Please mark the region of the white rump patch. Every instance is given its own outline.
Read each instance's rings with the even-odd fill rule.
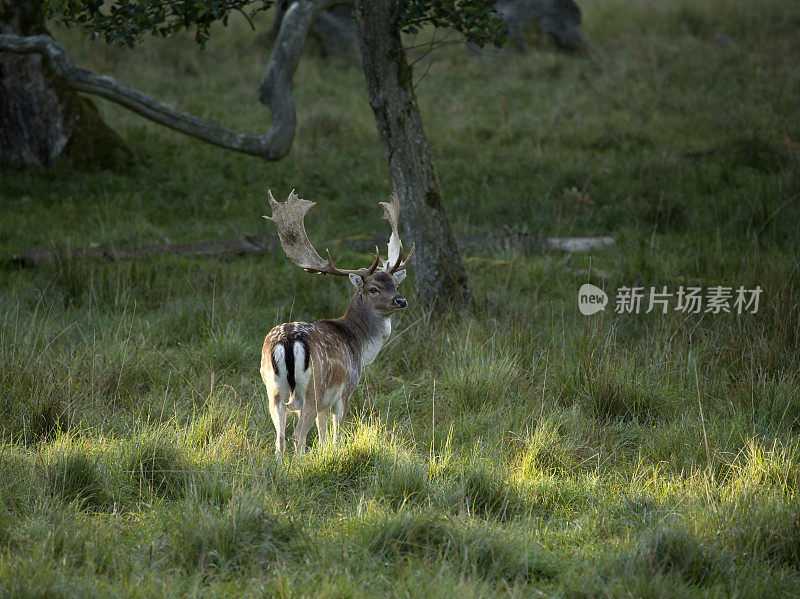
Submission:
[[[311,374],[310,361],[308,370],[305,369],[305,349],[302,342],[295,341],[293,345],[293,349],[295,364],[294,364],[296,387],[300,387],[300,394],[304,394]]]
[[[273,349],[273,363],[277,368],[277,372],[274,374],[279,378],[285,380],[287,375],[284,346],[279,343]]]
[[[270,395],[270,401],[273,401],[272,394],[277,390],[282,401],[288,400],[290,393],[287,377],[287,373],[285,361],[285,354],[283,346],[279,344],[273,348],[274,364],[271,360],[269,366],[265,365],[265,371],[263,374],[268,391]],[[271,376],[271,382],[266,378]]]

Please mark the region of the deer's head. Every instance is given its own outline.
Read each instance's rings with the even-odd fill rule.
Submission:
[[[380,270],[364,277],[358,274],[350,274],[349,277],[365,304],[372,307],[375,311],[387,316],[406,307],[408,301],[398,292],[398,287],[406,275],[405,269],[390,273],[384,270]]]
[[[317,203],[301,199],[292,191],[285,202],[277,202],[268,190],[268,197],[273,214],[265,217],[276,225],[283,249],[291,261],[311,273],[348,276],[365,303],[381,314],[388,315],[406,307],[407,301],[396,289],[406,276],[406,268],[412,258],[415,247],[413,243],[408,256],[404,258],[398,230],[399,218],[399,202],[397,194],[393,192],[389,202],[380,202],[384,212],[382,219],[391,224],[392,230],[388,245],[387,260],[382,260],[377,246],[371,267],[352,270],[335,267],[330,251],[326,250],[327,260],[321,258],[311,244],[304,227],[304,216]]]

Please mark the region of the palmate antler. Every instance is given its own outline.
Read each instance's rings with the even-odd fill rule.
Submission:
[[[387,251],[387,260],[382,262],[383,269],[391,273],[405,269],[414,253],[415,246],[412,242],[412,247],[406,259],[403,262],[402,242],[400,239],[398,231],[399,215],[399,199],[396,191],[393,191],[389,202],[378,202],[384,208],[384,215],[382,219],[390,224],[392,228],[392,233],[389,240]]]
[[[379,252],[376,246],[375,259],[370,267],[352,270],[339,268],[334,265],[330,252],[326,250],[327,260],[322,259],[311,244],[304,227],[304,218],[307,213],[317,203],[302,199],[292,190],[286,202],[277,202],[268,190],[268,198],[273,214],[264,218],[273,222],[277,228],[281,244],[288,258],[294,263],[309,272],[321,274],[330,274],[342,276],[357,274],[363,277],[373,274],[381,261]],[[387,265],[391,260],[384,263],[384,267],[388,272],[393,273],[407,265],[413,253],[413,248],[407,259],[401,265],[401,244],[397,230],[399,215],[399,205],[396,194],[393,195],[390,203],[383,203],[385,215],[384,219],[393,227],[389,245],[390,258],[396,252],[396,261],[393,268],[388,269]]]

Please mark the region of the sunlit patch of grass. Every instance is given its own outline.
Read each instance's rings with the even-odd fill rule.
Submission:
[[[577,444],[574,436],[567,433],[568,424],[560,422],[549,414],[537,421],[535,429],[524,441],[524,448],[519,458],[519,468],[521,477],[535,478],[542,473],[555,475],[571,473],[584,467],[594,468],[594,462],[590,457],[583,457],[587,454],[584,449]]]
[[[349,489],[356,489],[366,485],[372,478],[379,467],[384,467],[391,459],[388,448],[383,437],[384,429],[378,426],[363,426],[350,433],[338,448],[328,448],[312,451],[302,458],[295,459],[296,474],[305,484],[319,487],[327,493]]]
[[[248,427],[253,411],[246,406],[237,405],[235,390],[227,384],[221,387],[213,388],[202,409],[196,409],[191,415],[187,416],[186,425],[183,431],[183,439],[188,449],[192,451],[198,460],[215,462],[246,459],[260,453],[260,449],[252,446],[254,441],[248,433]]]
[[[758,489],[764,490],[773,489],[792,495],[797,493],[800,489],[800,457],[797,444],[786,446],[780,445],[776,442],[770,447],[766,447],[751,439],[730,464],[726,483],[733,496],[743,493],[750,493]]]

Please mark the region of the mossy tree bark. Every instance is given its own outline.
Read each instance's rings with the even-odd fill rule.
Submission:
[[[76,168],[99,168],[110,167],[132,158],[132,152],[122,138],[105,124],[93,103],[61,83],[49,66],[46,56],[35,54],[22,54],[0,51],[0,164],[35,164],[50,165],[60,157],[69,157]],[[22,35],[46,34],[43,14],[38,2],[28,0],[0,4],[0,33]]]
[[[400,198],[405,241],[415,242],[417,249],[413,264],[415,287],[425,303],[465,305],[470,301],[471,293],[446,212],[443,198],[434,167],[432,153],[424,131],[413,88],[411,68],[408,64],[397,27],[397,3],[393,0],[356,0],[354,13],[359,33],[359,44],[370,102],[394,185]]]

